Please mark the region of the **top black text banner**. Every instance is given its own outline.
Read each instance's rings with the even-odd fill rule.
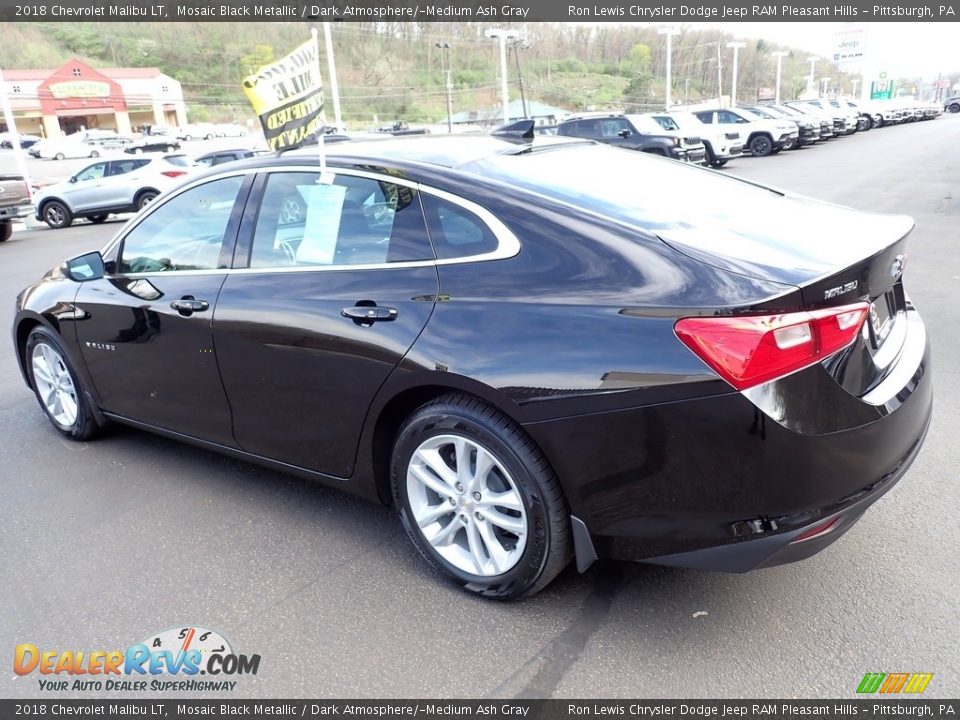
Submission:
[[[758,4],[728,0],[641,0],[635,3],[614,1],[568,3],[563,0],[528,0],[524,2],[445,2],[440,0],[186,0],[112,2],[108,0],[40,0],[20,3],[15,0],[0,0],[0,21],[26,22],[77,21],[122,22],[217,22],[340,21],[409,22],[472,21],[501,23],[526,21],[641,22],[683,23],[705,21],[765,21],[948,22],[960,19],[960,0],[943,0],[937,3],[911,2],[892,2],[888,0],[798,0]]]

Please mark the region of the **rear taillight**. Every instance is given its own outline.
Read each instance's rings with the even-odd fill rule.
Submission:
[[[707,317],[685,318],[675,323],[675,331],[679,339],[726,381],[740,391],[784,376],[814,364],[850,345],[856,337],[868,313],[869,305],[863,302],[821,310],[758,316]]]
[[[161,174],[167,177],[174,178],[186,175],[186,171],[180,170],[170,170],[166,171],[162,171]]]

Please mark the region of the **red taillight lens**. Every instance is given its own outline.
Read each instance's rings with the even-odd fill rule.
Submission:
[[[166,171],[162,171],[161,174],[167,177],[174,178],[186,175],[186,171],[180,170],[170,170]]]
[[[869,306],[866,302],[820,310],[773,315],[751,316],[684,318],[675,323],[675,331],[679,339],[725,380],[738,390],[743,390],[786,375],[816,363],[844,348],[853,342],[867,315]]]
[[[843,516],[841,515],[817,524],[807,530],[791,541],[791,544],[795,544],[821,537],[833,531],[839,523]]]

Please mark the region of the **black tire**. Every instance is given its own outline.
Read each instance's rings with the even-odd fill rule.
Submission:
[[[772,138],[768,135],[756,135],[750,140],[749,147],[751,154],[755,157],[764,157],[770,155],[774,149]]]
[[[960,113],[960,103],[951,103],[947,108],[950,113]]]
[[[89,157],[92,158],[99,158],[100,154],[98,150],[92,150]]]
[[[13,227],[11,222],[2,222],[0,225],[0,242],[6,242],[12,235],[13,231]]]
[[[441,397],[419,408],[405,421],[396,438],[391,466],[391,484],[393,500],[407,534],[423,557],[466,591],[489,598],[510,600],[532,595],[545,587],[566,567],[572,556],[569,510],[558,480],[542,452],[516,423],[499,411],[476,398],[460,394],[449,394]],[[441,556],[425,537],[413,517],[407,490],[407,471],[414,453],[423,442],[438,435],[458,435],[480,445],[492,454],[511,476],[523,503],[528,531],[524,548],[515,564],[501,575],[486,576],[466,573]]]
[[[60,153],[59,152],[55,154],[54,159],[59,160],[64,160],[66,156],[62,153]]]
[[[46,327],[37,326],[29,333],[24,349],[24,359],[30,382],[41,408],[53,427],[63,436],[73,440],[84,441],[93,438],[101,428],[97,423],[89,405],[83,385],[71,364],[57,335]],[[47,408],[40,393],[32,360],[34,351],[40,344],[46,344],[56,352],[62,362],[62,368],[69,376],[73,386],[77,409],[76,418],[72,424],[66,425],[56,419]]]
[[[108,215],[104,214],[102,215],[92,216],[88,219],[95,224],[100,224],[104,223],[107,219]]]
[[[710,163],[712,167],[717,168],[722,168],[728,163],[729,159],[715,159]]]
[[[57,200],[52,200],[43,204],[41,214],[45,222],[53,229],[59,229],[69,227],[73,221],[73,217],[71,212],[65,204]]]
[[[138,211],[143,209],[145,207],[157,197],[159,193],[151,190],[140,192],[136,199],[136,207]]]

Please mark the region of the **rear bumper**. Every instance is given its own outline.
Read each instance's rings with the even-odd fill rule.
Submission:
[[[562,481],[574,516],[583,522],[596,557],[647,562],[664,565],[737,572],[808,558],[842,536],[868,508],[899,481],[918,454],[931,419],[933,396],[929,348],[919,315],[914,315],[913,345],[889,377],[898,387],[876,388],[863,399],[848,394],[820,364],[764,386],[765,400],[746,391],[525,426],[549,457]],[[835,520],[826,533],[801,540],[801,536]]]
[[[0,208],[0,220],[10,220],[22,218],[30,216],[33,209],[31,205],[25,205],[21,206]]]

